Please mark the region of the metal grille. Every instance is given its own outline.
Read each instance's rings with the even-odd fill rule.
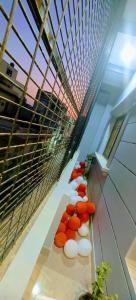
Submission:
[[[64,158],[70,142],[71,134],[80,111],[104,43],[113,6],[114,1],[96,0],[53,0],[49,1],[39,0],[13,0],[7,1],[1,0],[0,9],[0,129],[0,180],[1,184],[0,193],[1,243],[1,260],[3,260],[21,232],[55,181],[58,179]]]

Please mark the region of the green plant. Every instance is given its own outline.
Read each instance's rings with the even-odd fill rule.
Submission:
[[[93,163],[93,159],[94,157],[90,154],[88,155],[87,156],[86,161],[85,159],[86,165],[84,175],[87,179],[88,178],[90,170],[90,168]]]
[[[118,297],[117,295],[113,295],[107,296],[105,294],[105,288],[104,286],[105,280],[110,272],[111,272],[111,265],[108,263],[104,262],[103,261],[101,265],[97,267],[96,271],[97,275],[97,281],[96,281],[92,284],[93,288],[92,294],[91,297],[92,300],[114,300],[118,299]]]
[[[110,264],[106,262],[102,262],[102,264],[101,265],[97,267],[96,271],[97,275],[97,279],[92,285],[92,293],[87,293],[83,295],[78,299],[81,300],[118,300],[118,296],[116,294],[112,295],[105,296],[105,280],[110,272],[111,272],[111,266]]]

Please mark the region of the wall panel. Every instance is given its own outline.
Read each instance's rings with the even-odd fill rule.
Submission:
[[[125,258],[132,243],[136,236],[136,113],[133,112],[128,121],[125,130],[114,157],[109,167],[110,170],[108,178],[103,177],[102,173],[97,163],[92,167],[90,179],[91,183],[91,191],[92,199],[96,204],[97,209],[95,214],[93,227],[94,233],[94,238],[95,256],[96,264],[103,260],[111,262],[112,266],[112,273],[110,277],[110,281],[107,282],[107,290],[110,292],[117,292],[120,300],[136,299],[136,297],[129,272],[127,266]]]
[[[129,211],[135,222],[136,220],[136,176],[133,174],[120,163],[114,159],[113,159],[110,170],[110,175],[122,199],[122,200]]]

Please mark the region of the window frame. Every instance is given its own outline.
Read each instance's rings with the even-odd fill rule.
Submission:
[[[104,156],[106,160],[109,160],[110,157],[115,144],[122,127],[126,116],[125,115],[121,115],[123,116],[120,116],[116,118],[115,119],[113,124],[111,124],[111,131],[108,139],[103,152],[103,156]],[[110,121],[109,124],[111,123]]]
[[[99,153],[101,158],[102,157],[106,163],[105,166],[107,170],[106,173],[109,173],[109,167],[115,155],[115,153],[118,147],[120,142],[125,129],[130,115],[130,112],[127,113],[122,113],[121,115],[115,116],[116,115],[112,116],[111,117],[105,129],[104,135],[102,136],[101,141],[99,145],[98,149],[96,153],[97,159],[98,161],[98,159]],[[110,153],[109,157],[107,159],[104,155],[104,152],[107,145],[111,136],[114,126],[118,118],[123,117],[124,114],[124,120],[119,131],[117,136]],[[111,123],[111,130],[110,134],[103,151],[100,153],[100,148],[107,129],[110,123]],[[99,161],[100,166],[101,165],[102,170],[103,172],[102,162]]]

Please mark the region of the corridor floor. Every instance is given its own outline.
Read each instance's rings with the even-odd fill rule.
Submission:
[[[38,295],[46,296],[48,300],[48,299],[52,300],[76,300],[80,292],[89,288],[91,280],[91,257],[82,257],[78,256],[74,259],[70,259],[66,258],[62,250],[57,248],[54,245],[49,253],[44,247],[40,254],[27,287],[22,300],[39,300]]]

